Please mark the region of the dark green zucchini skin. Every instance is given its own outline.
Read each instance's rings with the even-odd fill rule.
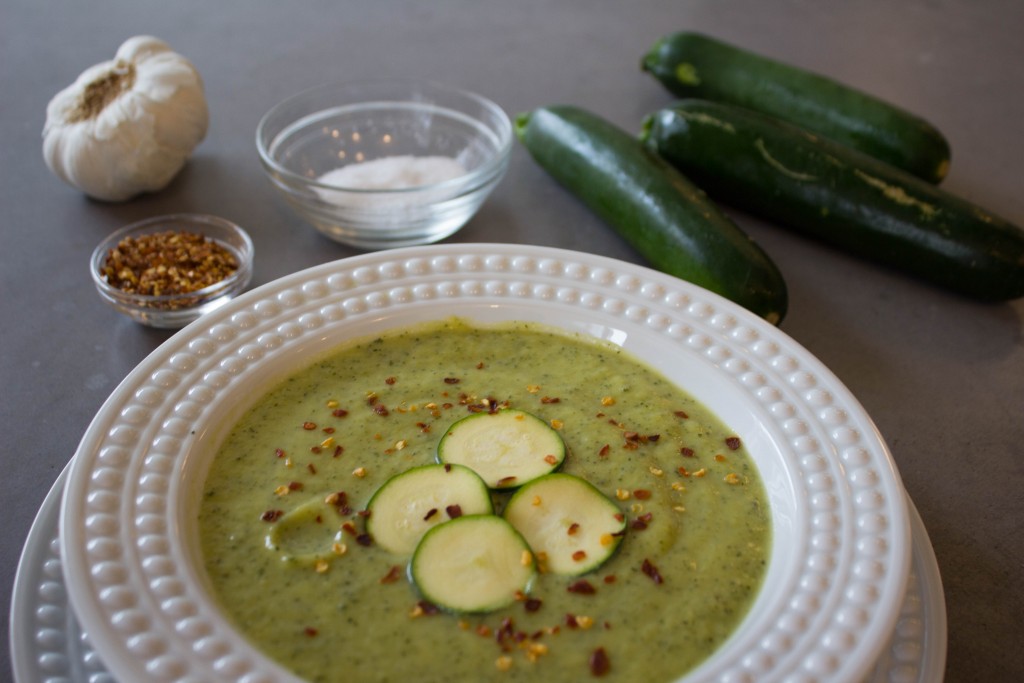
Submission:
[[[704,99],[747,107],[790,122],[876,157],[931,182],[937,183],[945,177],[950,164],[950,145],[940,131],[923,119],[877,98],[828,78],[742,49],[699,33],[681,32],[662,37],[642,59],[641,66],[678,97]]]
[[[716,292],[777,325],[787,312],[787,291],[782,275],[767,254],[698,189],[663,159],[645,149],[636,136],[581,108],[555,105],[518,115],[515,122],[517,136],[539,165],[603,219],[657,269]]]
[[[743,108],[697,100],[683,100],[646,118],[641,136],[645,144],[683,172],[717,200],[779,223],[787,224],[855,254],[888,265],[963,294],[986,301],[1010,300],[1024,295],[1024,230],[965,200],[869,156],[786,123]]]

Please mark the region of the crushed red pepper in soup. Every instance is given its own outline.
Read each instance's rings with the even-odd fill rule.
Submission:
[[[716,651],[744,618],[762,583],[771,542],[770,513],[761,479],[740,438],[685,392],[619,348],[521,323],[487,328],[453,319],[352,344],[287,379],[260,399],[235,426],[212,461],[198,516],[204,564],[216,597],[242,633],[269,656],[309,681],[580,681],[675,681]],[[379,548],[366,530],[366,502],[387,479],[414,466],[436,462],[436,444],[449,425],[470,413],[507,407],[530,412],[557,429],[569,451],[561,470],[587,480],[618,504],[628,524],[618,551],[594,572],[574,578],[541,572],[511,606],[483,614],[451,614],[423,600],[405,576],[408,560]],[[497,515],[511,493],[491,492]]]

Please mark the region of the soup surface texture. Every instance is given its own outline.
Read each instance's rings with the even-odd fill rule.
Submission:
[[[521,323],[485,327],[455,319],[351,343],[278,384],[252,406],[228,435],[211,463],[198,512],[201,550],[211,588],[228,616],[253,644],[298,675],[311,681],[395,682],[580,681],[599,675],[606,681],[665,683],[679,678],[717,650],[744,617],[762,584],[771,543],[770,517],[764,487],[742,441],[690,395],[618,347]],[[576,578],[540,572],[524,597],[506,608],[479,615],[451,614],[424,603],[407,577],[408,558],[387,553],[366,532],[364,507],[384,481],[412,467],[435,462],[438,440],[453,422],[472,413],[508,407],[530,412],[554,426],[569,450],[560,471],[584,478],[617,504],[628,523],[617,553],[593,572]],[[497,515],[511,493],[493,492]]]

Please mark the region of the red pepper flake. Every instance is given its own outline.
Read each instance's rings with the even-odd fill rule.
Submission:
[[[280,448],[276,448],[278,449],[275,449],[275,454],[277,458],[283,458],[287,455],[286,454],[284,450]]]
[[[567,534],[570,535],[574,535],[579,531],[580,525],[574,522],[568,527]]]
[[[498,643],[503,652],[510,653],[514,651],[512,646],[517,646],[521,649],[527,647],[527,642],[531,636],[526,631],[519,630],[510,633],[498,639]]]
[[[591,674],[596,677],[602,677],[609,673],[611,667],[611,663],[606,651],[603,647],[598,647],[592,652],[588,663]]]
[[[596,589],[590,582],[585,579],[581,579],[568,586],[567,590],[571,593],[586,595],[592,595],[596,593]]]
[[[733,436],[725,439],[725,442],[729,449],[733,450],[737,450],[741,447],[742,443],[739,437]]]
[[[318,635],[318,630],[313,627],[306,627],[304,630],[304,634],[309,637],[314,637]]]
[[[307,469],[310,473],[314,475],[317,474],[317,471],[314,464],[312,463],[308,463],[307,465]]]
[[[387,385],[394,385],[397,381],[395,377],[393,376],[389,376],[384,380]]]
[[[685,477],[689,477],[691,475],[685,467],[680,466],[677,470],[677,471],[681,476]]]
[[[646,489],[638,489],[633,492],[634,497],[640,500],[645,500],[650,499],[651,495],[651,491]]]
[[[460,381],[460,379],[455,377],[445,377],[443,380],[444,383],[450,385],[458,384]]]
[[[340,445],[337,445],[334,450],[333,457],[336,458],[340,457],[343,453],[344,451],[344,447]]]
[[[261,520],[267,522],[273,523],[280,519],[285,513],[281,510],[268,510],[261,514]]]
[[[638,432],[633,431],[629,431],[624,433],[624,437],[627,441],[632,442],[637,442],[640,440],[640,436]]]
[[[345,522],[341,527],[342,530],[349,534],[353,536],[358,536],[358,531],[354,523],[350,522]]]
[[[424,522],[429,520],[438,513],[438,512],[437,508],[431,508],[426,514],[423,518]]]
[[[605,584],[611,584],[616,582],[617,578],[614,574],[610,574],[610,575],[605,576],[603,580]]]
[[[528,612],[535,612],[539,610],[542,605],[542,601],[538,598],[529,598],[524,601],[524,609]]]
[[[544,457],[545,462],[551,465],[555,465],[558,461],[556,456],[552,454],[549,454]]]
[[[367,533],[362,533],[356,536],[356,541],[360,546],[368,547],[372,545],[372,537]]]
[[[400,577],[400,569],[398,565],[393,565],[384,576],[379,579],[379,583],[384,584],[389,584],[397,582]]]
[[[313,445],[315,446],[310,447],[310,452],[315,453],[313,454],[318,454],[322,452],[322,448],[318,445]]]
[[[422,422],[416,422],[416,426],[420,429],[421,433],[429,433],[431,429],[430,425],[426,423]]]
[[[416,603],[421,615],[435,615],[440,613],[440,608],[433,604],[425,600],[421,600]]]
[[[514,630],[514,621],[509,617],[505,617],[502,621],[499,628],[495,633],[498,640],[500,640],[513,634]]]
[[[374,406],[374,413],[383,417],[389,415],[389,411],[388,411],[387,407],[382,404],[377,404],[379,405]]]
[[[328,434],[332,434],[336,431],[334,427],[326,427],[321,430],[324,433]]]
[[[694,457],[695,453],[693,449],[688,447],[682,447],[680,450],[680,454],[685,457]]]
[[[341,515],[345,515],[350,514],[351,510],[348,505],[348,499],[346,491],[339,491],[328,495],[325,500],[326,503],[335,507]]]
[[[641,569],[644,574],[653,580],[655,584],[663,584],[663,578],[658,570],[650,560],[645,558],[642,564]]]
[[[560,398],[556,397],[549,397],[545,396],[540,399],[542,404],[555,404],[560,403]]]
[[[675,416],[680,418],[685,419],[689,418],[688,414],[684,411],[682,410],[673,411]]]
[[[339,408],[332,411],[332,416],[340,418],[346,417],[349,413],[348,410]]]
[[[572,559],[577,562],[582,562],[587,556],[586,552],[582,550],[578,550],[572,553]]]
[[[516,631],[513,620],[509,617],[506,617],[494,634],[496,643],[506,652],[510,652],[511,648],[508,642],[517,643],[523,643],[529,636],[525,631]]]
[[[469,412],[474,413],[485,413],[494,414],[509,406],[509,402],[504,402],[492,397],[485,398],[480,403],[470,403],[468,395],[462,394],[460,397],[460,404],[466,405]]]
[[[445,463],[443,467],[444,467],[444,471],[447,473],[451,471],[453,466],[449,463]]]
[[[660,440],[660,434],[651,434],[646,437],[646,440],[650,442],[656,442]]]
[[[600,457],[605,457],[609,454],[610,450],[610,444],[606,444],[600,449],[599,454]]]
[[[309,421],[305,421],[302,426],[304,430],[313,430],[317,428],[317,427],[316,423]]]
[[[502,478],[497,481],[498,486],[505,486],[511,484],[517,480],[517,476],[508,476]]]
[[[303,483],[296,481],[290,481],[287,486],[290,491],[299,491],[303,489]]]
[[[568,612],[565,616],[565,622],[566,626],[572,629],[578,628],[579,626],[576,616]]]
[[[636,518],[631,525],[632,529],[639,531],[647,529],[652,519],[652,513],[647,513]]]
[[[461,507],[457,504],[453,504],[446,507],[446,513],[448,514],[449,518],[454,519],[462,516],[463,513]]]
[[[135,237],[125,237],[113,248],[109,250],[99,271],[111,285],[126,292],[149,295],[163,295],[195,292],[221,281],[238,269],[238,264],[231,251],[202,234],[185,230],[170,229]],[[180,308],[181,304],[192,303],[191,299],[186,302],[154,304],[157,308],[172,310]]]

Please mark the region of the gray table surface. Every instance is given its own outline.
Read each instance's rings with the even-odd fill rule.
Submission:
[[[895,3],[788,0],[522,0],[348,1],[208,0],[140,1],[0,0],[0,452],[4,465],[0,584],[12,587],[20,552],[37,509],[101,403],[132,368],[171,334],[138,326],[104,306],[93,291],[85,264],[96,242],[122,224],[168,212],[206,212],[232,219],[249,229],[256,246],[254,285],[355,252],[305,227],[271,194],[252,143],[259,116],[275,102],[306,86],[333,80],[389,76],[430,78],[482,92],[512,113],[555,102],[583,105],[632,130],[645,114],[671,98],[637,67],[640,56],[658,36],[681,28],[699,29],[846,81],[923,114],[948,135],[955,153],[945,188],[1024,225],[1024,52],[1021,48],[1024,6],[1019,0],[932,0]],[[788,281],[791,311],[781,327],[831,368],[864,405],[886,440],[932,539],[944,584],[950,631],[946,681],[1024,681],[1024,456],[1024,300],[994,305],[977,304],[817,244],[780,226],[729,212],[772,255]],[[209,134],[185,169],[167,190],[118,205],[90,201],[52,176],[42,162],[40,134],[48,99],[90,65],[109,58],[124,38],[143,33],[158,35],[195,63],[204,77],[211,116]],[[572,248],[641,263],[639,255],[542,172],[518,146],[506,179],[480,213],[449,242],[506,242]],[[10,676],[10,651],[3,647],[0,681]],[[10,611],[10,588],[0,591],[4,615]]]

